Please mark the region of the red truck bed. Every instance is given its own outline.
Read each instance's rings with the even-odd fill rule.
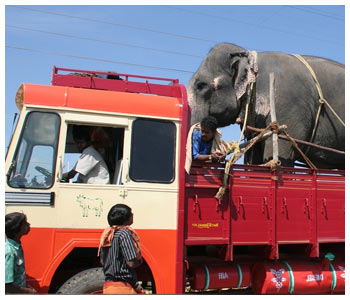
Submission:
[[[223,166],[198,164],[192,166],[190,174],[186,176],[185,207],[185,245],[228,245],[233,256],[233,247],[243,245],[260,246],[268,259],[279,258],[279,247],[297,245],[308,257],[318,257],[320,246],[324,244],[342,244],[345,240],[345,171],[320,170],[316,171],[308,169],[282,168],[277,172],[272,172],[265,167],[242,165],[234,165],[231,169],[229,179],[228,188],[221,202],[214,197],[221,185],[224,171]]]

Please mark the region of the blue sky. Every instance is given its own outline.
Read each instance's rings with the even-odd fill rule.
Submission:
[[[5,73],[5,118],[3,122],[5,130],[5,150],[10,140],[13,117],[18,111],[14,101],[17,88],[23,83],[50,84],[53,66],[90,70],[111,71],[125,73],[178,79],[186,86],[193,72],[195,72],[210,49],[216,44],[222,42],[230,42],[241,46],[249,50],[264,51],[277,51],[325,57],[345,64],[345,1],[334,1],[329,3],[344,5],[311,5],[301,6],[302,1],[287,5],[187,5],[183,6],[165,5],[157,6],[125,5],[107,6],[92,5],[86,6],[24,5],[25,1],[19,5],[12,5],[13,1],[5,1],[6,6],[2,7],[5,14]],[[239,138],[239,127],[235,125],[223,129],[223,136],[228,141]]]

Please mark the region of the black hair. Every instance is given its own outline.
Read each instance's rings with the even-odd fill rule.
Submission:
[[[129,206],[122,204],[115,204],[110,210],[107,217],[108,222],[110,226],[117,225],[123,225],[131,216],[131,209]]]
[[[26,220],[26,215],[22,213],[17,212],[13,212],[5,215],[5,232],[7,237],[12,239],[13,238],[18,234],[21,228],[21,227]]]
[[[73,125],[72,133],[73,135],[73,139],[74,141],[82,139],[83,140],[87,142],[91,141],[90,140],[90,131],[89,133],[90,128],[87,126]]]
[[[203,118],[200,124],[202,129],[203,128],[213,131],[214,133],[218,127],[218,122],[216,118],[212,116],[208,116],[204,118]]]

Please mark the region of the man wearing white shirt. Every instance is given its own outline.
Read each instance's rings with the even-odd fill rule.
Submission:
[[[79,130],[78,127],[73,129],[73,137],[78,149],[82,153],[72,170],[68,172],[63,174],[63,178],[68,180],[74,177],[79,172],[77,183],[100,184],[109,184],[110,182],[108,168],[105,162],[99,152],[90,145],[90,137],[88,131],[84,130]]]

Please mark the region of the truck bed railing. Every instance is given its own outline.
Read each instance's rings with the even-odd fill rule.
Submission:
[[[54,66],[53,69],[51,84],[55,86],[62,86],[79,88],[103,90],[147,94],[172,97],[181,97],[181,90],[179,87],[179,79],[174,79],[153,77],[118,73],[112,72],[108,72],[61,68]],[[152,83],[155,81],[160,83]]]

